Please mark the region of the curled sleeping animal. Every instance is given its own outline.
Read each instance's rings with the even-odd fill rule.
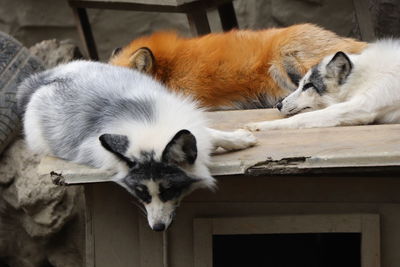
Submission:
[[[152,229],[159,231],[167,229],[182,198],[197,188],[213,188],[216,184],[208,169],[209,155],[214,147],[222,147],[227,150],[243,149],[255,144],[255,137],[249,132],[243,129],[231,132],[218,131],[207,127],[207,121],[203,112],[191,98],[171,92],[154,79],[137,71],[96,62],[76,61],[33,75],[21,84],[17,95],[19,110],[23,118],[24,132],[27,145],[33,152],[51,155],[82,164],[116,171],[113,180],[142,202],[147,212],[148,222]]]
[[[400,123],[400,39],[384,39],[371,44],[360,54],[347,54],[341,51],[326,57],[318,64],[312,68],[308,72],[301,80],[297,89],[276,106],[284,115],[292,117],[279,120],[249,123],[245,128],[255,131],[262,130],[327,127],[354,125],[362,125],[374,123],[383,124]]]

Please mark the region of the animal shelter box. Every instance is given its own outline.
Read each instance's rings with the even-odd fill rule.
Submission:
[[[85,191],[87,223],[86,240],[86,266],[146,266],[200,267],[215,266],[329,266],[396,267],[400,265],[400,193],[400,125],[369,125],[363,126],[257,132],[258,144],[250,149],[228,153],[218,150],[212,158],[211,171],[218,181],[217,192],[202,190],[195,191],[184,199],[170,228],[162,233],[152,231],[131,196],[118,186],[107,182],[110,173],[77,165],[49,157],[43,159],[38,171],[43,175],[53,174],[52,178],[66,185],[84,184]],[[281,117],[275,110],[250,110],[246,111],[224,111],[207,113],[213,126],[219,129],[235,129],[250,121],[273,120]]]

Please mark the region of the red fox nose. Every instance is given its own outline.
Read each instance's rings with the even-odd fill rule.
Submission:
[[[151,228],[155,231],[161,231],[165,230],[165,224],[161,223],[157,223]]]
[[[277,103],[276,108],[280,111],[282,108],[282,102],[281,101]]]

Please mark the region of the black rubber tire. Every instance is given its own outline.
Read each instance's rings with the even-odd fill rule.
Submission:
[[[18,84],[26,77],[33,73],[44,69],[43,65],[37,58],[33,57],[23,45],[7,34],[0,32],[0,155],[6,147],[19,133],[21,124],[17,114],[16,103],[16,93]]]

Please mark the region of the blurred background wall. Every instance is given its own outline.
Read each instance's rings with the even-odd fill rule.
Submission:
[[[347,36],[358,37],[358,30],[353,9],[353,4],[351,0],[235,0],[234,4],[239,23],[240,29],[258,29],[276,26],[287,26],[295,23],[306,22],[316,23],[341,35]],[[80,44],[75,27],[72,13],[65,0],[0,0],[0,30],[11,34],[24,43],[28,47],[42,40],[56,38],[60,40],[69,38]],[[100,55],[102,60],[106,60],[113,48],[126,44],[133,38],[159,30],[171,29],[179,32],[184,35],[189,35],[188,23],[185,15],[181,14],[102,10],[88,9],[90,19]],[[400,29],[399,14],[399,0],[371,0],[370,7],[374,14],[374,24],[379,29],[379,25],[390,34],[397,34]],[[388,16],[378,16],[376,11],[380,9],[385,11]]]
[[[238,19],[240,29],[258,29],[276,26],[287,26],[295,23],[306,22],[316,23],[341,35],[355,37],[359,37],[358,29],[353,9],[353,2],[349,0],[235,0],[234,4]],[[0,30],[11,34],[24,43],[28,47],[42,40],[56,38],[60,40],[68,38],[79,44],[79,40],[74,24],[73,16],[66,0],[0,0]],[[102,10],[88,10],[99,52],[102,60],[106,60],[113,48],[126,44],[133,38],[159,30],[171,29],[179,32],[184,35],[189,35],[188,23],[185,15],[181,14]],[[369,5],[373,15],[375,28],[378,37],[385,36],[398,36],[400,32],[400,0],[369,0]]]
[[[240,29],[258,29],[276,26],[287,26],[295,23],[306,22],[313,22],[344,36],[359,37],[358,28],[353,9],[353,2],[349,0],[235,0],[234,4],[239,23]],[[0,0],[0,30],[11,34],[28,46],[32,45],[42,40],[56,38],[60,40],[68,38],[74,40],[79,44],[79,40],[74,24],[73,16],[66,0]],[[114,48],[125,44],[135,37],[159,30],[175,30],[184,35],[189,35],[188,23],[185,15],[181,14],[102,10],[88,9],[90,19],[100,55],[102,60],[106,60]],[[378,36],[387,36],[398,35],[400,31],[400,0],[370,0],[369,5],[373,15],[375,28]]]

